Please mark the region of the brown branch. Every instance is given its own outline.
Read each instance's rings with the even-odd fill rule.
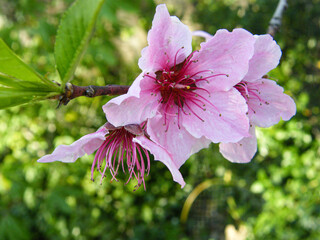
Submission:
[[[92,85],[88,86],[80,86],[74,85],[70,83],[67,83],[65,89],[65,93],[62,95],[58,96],[59,102],[58,108],[59,107],[63,104],[63,105],[67,105],[69,101],[75,98],[82,96],[90,97],[91,98],[99,96],[108,95],[121,95],[127,93],[128,90],[130,86],[120,85],[116,85],[96,86]]]
[[[288,6],[287,1],[288,0],[279,0],[279,2],[275,11],[269,23],[269,27],[268,28],[267,33],[274,37],[275,35],[279,30],[281,25],[283,13],[287,7]]]
[[[121,95],[127,93],[128,90],[130,86],[116,85],[96,86],[92,85],[88,86],[77,86],[72,84],[72,89],[73,89],[72,93],[70,97],[69,96],[70,100],[77,97],[84,96],[92,98],[93,97],[105,95]]]

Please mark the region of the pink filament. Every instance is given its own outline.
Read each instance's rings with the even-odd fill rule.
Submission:
[[[155,72],[155,76],[151,76],[149,73],[144,76],[151,79],[156,83],[152,93],[161,93],[161,98],[159,102],[162,106],[162,112],[164,116],[164,123],[167,127],[166,130],[168,130],[170,119],[177,117],[178,127],[180,128],[181,111],[185,115],[195,115],[199,120],[204,121],[199,113],[201,112],[195,110],[199,108],[202,112],[206,110],[205,106],[208,104],[213,107],[220,116],[221,116],[220,112],[212,102],[207,99],[210,97],[210,92],[204,88],[197,85],[201,82],[205,81],[209,84],[215,77],[222,76],[228,77],[228,75],[223,73],[213,73],[212,70],[202,70],[194,73],[189,70],[192,64],[196,64],[199,60],[193,60],[194,53],[198,51],[192,52],[184,61],[178,64],[177,63],[178,54],[181,49],[179,49],[174,57],[174,66],[167,64],[162,71]],[[191,75],[187,75],[189,71]],[[206,77],[202,77],[204,73]]]
[[[145,189],[145,182],[144,178],[146,171],[148,176],[150,169],[150,159],[147,150],[143,148],[138,144],[132,141],[135,135],[129,132],[123,127],[110,131],[104,142],[99,149],[98,149],[93,162],[91,170],[91,178],[93,181],[93,177],[95,166],[101,175],[100,184],[105,176],[106,170],[109,169],[112,177],[110,181],[117,180],[118,169],[122,169],[125,174],[127,169],[129,176],[126,184],[133,178],[137,179],[138,183],[135,189],[143,184]],[[104,162],[105,163],[103,171],[100,170]],[[146,156],[146,165],[143,154]]]
[[[259,96],[260,94],[259,90],[256,85],[255,83],[248,83],[244,81],[242,81],[235,86],[235,87],[241,94],[245,99],[247,102],[251,99],[257,99],[260,103],[260,105],[264,104],[268,104],[268,102],[266,102]],[[249,103],[248,105],[247,103],[249,109],[254,113],[256,113],[254,109],[253,109]]]

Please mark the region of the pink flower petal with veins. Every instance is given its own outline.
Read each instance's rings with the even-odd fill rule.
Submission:
[[[260,36],[255,35],[256,40],[254,46],[254,54],[249,63],[249,69],[246,75],[243,80],[247,82],[252,82],[257,80],[261,78],[266,74],[277,66],[281,57],[281,50],[279,46],[273,39],[270,35],[258,35]]]
[[[103,142],[104,142],[106,134],[108,134],[108,130],[103,127],[97,131],[97,132],[86,135],[81,138],[70,145],[61,145],[56,148],[53,152],[52,154],[46,155],[39,159],[38,162],[51,162],[55,161],[68,162],[74,162],[79,158],[86,154],[90,155],[91,154],[100,147]]]
[[[255,127],[251,126],[249,131],[251,135],[250,137],[243,138],[242,140],[236,143],[221,143],[219,144],[219,148],[220,152],[223,156],[225,158],[232,162],[237,163],[247,163],[251,161],[251,160],[254,156],[257,150],[257,141],[255,133]]]
[[[173,177],[173,180],[180,184],[182,189],[185,185],[185,183],[181,174],[179,170],[179,168],[175,163],[170,153],[168,152],[162,147],[156,143],[153,142],[144,136],[142,135],[143,136],[138,136],[132,140],[137,143],[154,155],[154,159],[160,161],[167,166]]]
[[[296,114],[296,106],[292,98],[287,95],[283,93],[283,88],[277,85],[275,81],[270,80],[266,79],[260,79],[253,82],[248,82],[247,87],[249,91],[249,97],[248,101],[249,115],[250,122],[257,126],[262,127],[269,127],[279,122],[281,118],[286,121]]]
[[[207,98],[208,102],[203,101],[204,109],[200,109],[191,102],[186,102],[185,105],[188,105],[196,114],[189,114],[190,110],[186,110],[186,114],[182,114],[182,124],[194,137],[199,138],[204,136],[211,140],[213,143],[224,142],[236,142],[246,136],[249,128],[249,122],[246,113],[248,109],[245,100],[238,91],[232,89],[230,90],[211,93],[209,98]]]
[[[106,115],[107,120],[117,127],[122,126],[129,124],[139,124],[149,118],[151,118],[156,115],[159,104],[160,95],[151,95],[154,87],[154,82],[147,81],[143,78],[143,74],[140,74],[138,78],[134,82],[134,90],[131,90],[132,86],[129,89],[128,93],[117,97],[112,99],[107,103],[103,106],[103,110]],[[142,82],[143,90],[138,89],[136,82]],[[142,98],[145,101],[141,101]]]
[[[221,76],[217,76],[211,79],[208,83],[204,82],[200,83],[198,87],[203,87],[210,91],[219,90],[229,90],[236,84],[242,80],[247,73],[249,66],[249,59],[253,56],[255,39],[251,33],[243,29],[236,29],[230,32],[224,29],[222,30],[218,30],[215,35],[206,42],[201,43],[201,48],[199,52],[195,52],[191,60],[195,62],[188,67],[188,74],[192,75],[197,72],[206,71],[201,74],[204,77],[215,74],[222,74]]]
[[[249,71],[241,83],[236,86],[236,87],[242,94],[247,101],[248,107],[248,114],[250,121],[255,125],[261,127],[269,127],[279,122],[281,118],[284,120],[289,120],[296,112],[296,107],[292,98],[283,93],[283,88],[277,85],[274,81],[262,78],[267,73],[278,65],[281,56],[281,52],[280,48],[270,35],[261,35],[259,36],[255,36],[256,40],[254,47],[255,47],[254,54],[249,63]]]
[[[142,50],[142,56],[139,60],[139,67],[144,71],[156,71],[164,68],[167,64],[169,62],[173,63],[175,58],[176,53],[179,51],[179,53],[177,57],[177,61],[180,62],[186,58],[191,52],[192,48],[191,44],[192,40],[192,36],[190,31],[188,27],[182,23],[180,21],[177,17],[170,16],[165,4],[162,4],[157,6],[155,15],[152,23],[152,27],[148,34],[148,46]]]
[[[208,147],[211,141],[204,137],[200,138],[196,138],[186,131],[181,125],[180,130],[176,122],[170,122],[168,126],[163,124],[163,119],[161,115],[156,116],[148,121],[147,129],[151,139],[152,140],[158,143],[166,149],[172,155],[174,163],[178,168],[193,154],[204,148]]]

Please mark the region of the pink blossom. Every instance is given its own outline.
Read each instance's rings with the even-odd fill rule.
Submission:
[[[175,164],[180,167],[189,156],[202,148],[207,147],[210,142],[236,142],[248,135],[249,123],[246,113],[248,109],[245,100],[233,86],[240,82],[246,74],[249,66],[249,60],[253,54],[254,38],[252,34],[243,29],[235,29],[232,33],[225,30],[220,30],[210,39],[206,43],[202,43],[199,51],[192,52],[191,40],[193,36],[187,26],[180,22],[179,18],[170,16],[165,5],[158,5],[151,29],[148,34],[148,46],[142,50],[142,56],[138,62],[142,72],[133,83],[127,94],[113,99],[106,104],[103,108],[109,122],[116,126],[120,126],[130,123],[138,123],[148,119],[147,129],[151,139],[165,147],[174,157]]]
[[[283,88],[276,84],[276,82],[268,79],[265,76],[267,73],[278,65],[281,56],[281,52],[280,48],[272,38],[270,35],[262,35],[256,36],[254,55],[250,61],[248,72],[241,82],[236,85],[235,87],[242,95],[246,100],[248,107],[248,116],[252,127],[250,131],[251,136],[243,139],[237,143],[220,143],[220,151],[224,157],[233,162],[249,162],[254,155],[257,149],[256,138],[254,132],[254,127],[269,127],[279,122],[281,118],[286,121],[290,119],[296,112],[296,107],[292,98],[283,93]]]
[[[117,173],[121,168],[124,173],[128,172],[128,183],[132,178],[136,178],[138,182],[137,187],[145,184],[144,176],[149,174],[150,168],[150,159],[148,151],[154,155],[155,160],[159,160],[165,164],[173,175],[173,179],[183,187],[184,187],[185,183],[180,172],[172,159],[171,154],[158,144],[150,140],[145,134],[143,128],[139,125],[131,124],[123,126],[115,127],[109,123],[107,123],[96,132],[84,136],[69,146],[63,145],[58,146],[52,153],[39,159],[38,162],[51,162],[55,161],[68,162],[74,162],[80,157],[86,154],[91,154],[97,149],[91,170],[91,178],[93,181],[94,170],[97,169],[101,175],[101,179],[100,184],[105,176],[106,171],[109,170],[112,177],[111,181],[116,179]],[[145,161],[143,155],[147,156]],[[142,127],[146,124],[144,123]]]

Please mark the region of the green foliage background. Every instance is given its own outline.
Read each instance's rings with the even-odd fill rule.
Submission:
[[[83,135],[94,131],[106,121],[101,107],[109,97],[99,97],[94,99],[80,98],[71,101],[67,106],[56,110],[57,102],[49,101],[0,111],[0,239],[11,240],[30,239],[223,239],[231,234],[231,226],[245,231],[233,231],[238,235],[235,239],[240,239],[241,235],[248,239],[318,239],[320,235],[320,135],[319,127],[320,47],[320,0],[292,0],[285,14],[281,31],[275,38],[284,50],[280,66],[269,74],[296,100],[298,114],[288,122],[282,122],[271,128],[258,130],[259,151],[251,163],[242,165],[230,163],[220,156],[217,146],[213,145],[191,157],[181,169],[187,183],[183,190],[174,182],[168,170],[159,162],[153,162],[150,175],[146,178],[147,192],[141,188],[133,192],[135,182],[125,185],[125,175],[120,182],[90,182],[90,169],[93,156],[85,156],[73,164],[56,163],[40,164],[35,161],[61,144],[70,144]],[[141,0],[107,0],[102,9],[96,28],[95,35],[77,71],[74,83],[79,85],[130,84],[139,73],[137,62],[141,50],[146,44],[146,34],[151,25],[155,7],[161,1]],[[27,63],[53,80],[59,79],[54,67],[53,48],[59,19],[72,1],[52,0],[41,0],[20,1],[0,0],[0,37]],[[277,3],[276,0],[180,0],[166,2],[172,15],[176,15],[194,30],[202,29],[212,33],[221,28],[243,27],[256,34],[264,34]],[[195,186],[208,179],[213,179],[212,186],[200,193],[191,208],[186,223],[181,223],[180,216],[183,205]],[[201,40],[195,38],[195,48]]]

